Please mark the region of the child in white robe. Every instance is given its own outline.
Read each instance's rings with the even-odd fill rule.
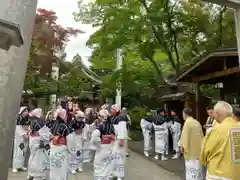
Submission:
[[[171,110],[172,121],[171,122],[171,128],[173,143],[173,150],[175,151],[175,155],[171,158],[174,159],[178,159],[180,156],[180,149],[178,144],[181,136],[181,121],[179,117],[177,116],[175,111],[173,110]]]
[[[69,169],[72,174],[76,174],[78,170],[78,172],[82,172],[83,170],[83,129],[85,125],[84,118],[84,113],[80,110],[76,112],[75,117],[72,121],[71,120],[70,126],[73,130],[75,135],[76,144],[76,148],[71,150],[73,151],[69,153]]]
[[[15,173],[16,173],[20,170],[26,171],[27,169],[24,165],[25,157],[27,150],[28,134],[27,136],[29,126],[28,113],[27,107],[23,106],[24,107],[21,107],[19,112],[18,115],[17,123],[15,133],[14,143],[13,162],[13,168],[12,172]]]
[[[52,137],[51,147],[50,156],[50,168],[49,179],[54,180],[68,180],[69,162],[68,157],[69,159],[69,154],[72,150],[72,149],[76,148],[76,142],[75,137],[68,125],[66,121],[67,121],[67,111],[62,108],[60,108],[56,110],[55,115],[56,122],[54,124],[53,128],[51,129]]]
[[[30,117],[31,120],[29,136],[30,156],[28,164],[28,179],[39,180],[44,180],[48,179],[49,165],[49,155],[48,155],[50,147],[49,145],[50,141],[50,133],[49,129],[45,126],[45,121],[42,119],[40,119],[42,114],[42,109],[38,108],[37,108],[30,112],[31,118]]]
[[[113,147],[115,139],[115,136],[114,127],[108,117],[109,114],[107,110],[101,110],[99,113],[99,119],[104,121],[94,130],[92,137],[91,142],[96,148],[96,151],[94,161],[94,179],[98,180],[103,179],[110,179],[112,176],[113,166],[113,162],[114,160],[112,150],[113,152]]]
[[[144,154],[147,158],[151,153],[152,147],[152,130],[153,126],[152,123],[154,119],[153,118],[151,113],[149,112],[148,112],[146,117],[142,119],[141,120],[140,125],[142,130],[144,141]]]
[[[164,109],[163,111],[162,109],[158,111],[158,115],[155,119],[153,123],[153,125],[155,133],[155,154],[156,154],[154,158],[157,160],[159,159],[159,156],[161,156],[161,160],[167,160],[168,150],[168,130],[168,123],[164,114]]]

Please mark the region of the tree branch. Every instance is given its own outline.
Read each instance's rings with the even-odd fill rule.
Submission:
[[[159,28],[156,29],[156,27],[152,25],[150,25],[154,35],[158,43],[163,47],[164,51],[168,54],[169,60],[169,61],[174,69],[176,70],[177,68],[174,62],[174,59],[172,54],[168,47],[168,46],[163,36],[162,39],[163,39],[162,41],[160,37],[159,36],[158,31],[159,33]],[[147,13],[151,13],[150,12],[149,8],[148,8],[145,0],[139,0],[139,1],[143,6],[147,12]]]
[[[178,75],[180,72],[180,58],[177,46],[177,37],[176,33],[173,29],[172,24],[172,14],[170,14],[169,1],[168,1],[165,6],[168,15],[167,24],[169,31],[170,36],[172,40],[171,43],[171,44],[173,47],[176,57],[176,64],[173,59],[172,61],[175,66],[176,74]]]
[[[222,6],[219,14],[219,43],[218,43],[222,49],[223,45],[223,16],[225,12],[227,9],[227,8],[225,5],[223,8]]]

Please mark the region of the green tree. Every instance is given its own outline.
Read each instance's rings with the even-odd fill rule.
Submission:
[[[104,96],[114,96],[116,87],[115,82],[119,80],[122,82],[124,99],[129,100],[128,104],[132,104],[150,107],[162,92],[160,85],[164,83],[169,75],[178,76],[182,68],[193,63],[195,58],[200,56],[206,51],[210,49],[236,47],[235,28],[233,14],[233,10],[197,0],[180,1],[162,0],[96,0],[89,3],[84,3],[84,1],[78,1],[79,11],[74,13],[75,20],[85,23],[91,23],[99,28],[88,40],[87,45],[93,49],[93,53],[90,59],[94,71],[103,78],[103,83],[101,86],[101,94]],[[121,71],[115,71],[116,61],[116,51],[120,47],[124,53],[124,64]]]
[[[158,0],[123,0],[119,1],[111,0],[97,0],[87,4],[79,0],[79,12],[74,13],[76,21],[91,22],[96,26],[99,26],[99,30],[91,36],[87,44],[92,47],[94,51],[92,57],[99,59],[101,61],[108,59],[115,53],[117,48],[121,48],[125,51],[131,51],[132,45],[139,54],[143,60],[147,59],[152,63],[161,79],[163,80],[161,69],[153,58],[155,51],[160,50],[164,52],[168,57],[167,62],[170,64],[176,75],[180,74],[180,69],[187,64],[191,63],[192,58],[200,55],[208,49],[223,47],[232,47],[236,45],[236,40],[234,34],[233,11],[224,7],[217,6],[197,0],[182,1]]]

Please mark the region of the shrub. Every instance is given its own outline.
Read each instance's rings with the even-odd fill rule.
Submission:
[[[142,118],[146,116],[147,111],[148,110],[141,107],[135,107],[131,109],[128,112],[131,118],[132,124],[131,129],[136,130],[140,130],[140,122]]]
[[[142,132],[140,131],[130,131],[129,133],[129,137],[134,141],[139,141],[143,140]]]

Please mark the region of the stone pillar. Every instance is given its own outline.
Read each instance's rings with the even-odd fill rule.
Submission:
[[[239,63],[239,67],[240,65],[240,8],[238,8],[237,10],[236,8],[235,17],[236,31],[237,43],[238,49]]]
[[[19,109],[25,75],[30,47],[35,16],[37,3],[37,0],[1,0],[0,13],[0,18],[4,20],[13,22],[19,24],[20,26],[24,41],[24,45],[19,48],[13,46],[7,51],[0,49],[0,115],[0,168],[0,180],[8,180],[8,170],[10,162],[12,151],[12,144],[14,136],[15,126],[16,120],[16,115]]]

